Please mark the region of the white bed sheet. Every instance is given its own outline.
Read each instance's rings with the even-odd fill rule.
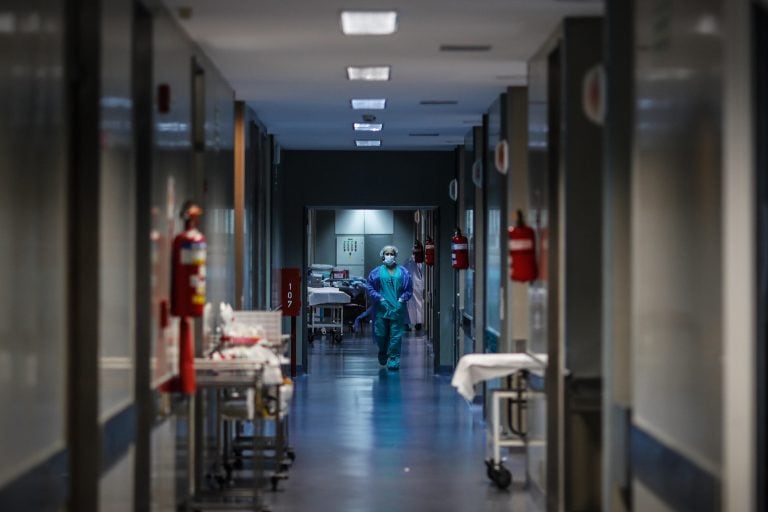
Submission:
[[[310,306],[313,306],[325,304],[346,304],[352,301],[349,294],[341,291],[337,288],[331,287],[308,287],[308,302]]]
[[[467,354],[460,359],[450,384],[467,400],[471,400],[475,397],[474,386],[478,382],[506,376],[524,369],[535,371],[544,369],[542,364],[546,365],[547,359],[546,354],[538,355],[536,359],[525,353],[506,353],[494,354]]]

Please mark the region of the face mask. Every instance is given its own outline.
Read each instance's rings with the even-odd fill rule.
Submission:
[[[395,263],[395,256],[391,255],[385,255],[384,257],[384,261],[385,265],[389,266],[393,266]]]

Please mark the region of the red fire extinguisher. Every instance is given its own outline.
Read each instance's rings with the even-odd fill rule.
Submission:
[[[199,217],[202,211],[198,205],[191,205],[182,211],[182,216],[185,221],[185,230],[174,238],[172,252],[172,277],[171,314],[180,317],[198,317],[202,316],[206,298],[206,254],[207,242],[205,237],[198,229]]]
[[[518,210],[516,225],[508,228],[510,268],[510,277],[513,281],[524,282],[534,281],[538,276],[538,271],[536,263],[535,234],[533,229],[525,224],[522,210]]]
[[[468,239],[462,235],[460,229],[456,228],[454,235],[451,240],[451,259],[452,267],[458,270],[467,269],[469,265],[468,256]]]
[[[424,247],[420,241],[420,240],[416,239],[413,248],[412,252],[415,263],[423,263],[425,256],[424,251]]]
[[[435,246],[434,242],[431,237],[427,237],[425,247],[425,262],[427,266],[433,266],[435,262]]]
[[[180,317],[179,346],[179,376],[170,385],[170,389],[192,395],[196,389],[194,361],[194,347],[193,330],[190,318],[202,316],[206,298],[206,272],[205,268],[207,243],[205,236],[198,230],[199,220],[203,210],[196,204],[188,200],[182,208],[181,215],[185,223],[185,230],[174,238],[172,250],[172,271],[171,314]]]

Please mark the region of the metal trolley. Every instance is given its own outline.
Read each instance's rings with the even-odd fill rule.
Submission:
[[[266,362],[246,359],[220,360],[197,358],[195,363],[198,392],[191,401],[188,421],[190,445],[189,469],[188,510],[264,510],[261,492],[270,480],[274,491],[279,481],[288,477],[287,472],[296,455],[288,444],[288,401],[284,395],[286,387],[291,384],[282,367],[288,361],[283,355],[287,347],[289,337],[281,334],[281,312],[241,311],[234,313],[239,322],[257,323],[265,328],[267,339],[259,344],[276,355],[269,360],[280,362],[277,367]]]
[[[223,420],[222,407],[228,395],[241,393],[252,403],[245,406],[255,407],[255,398],[262,386],[263,367],[262,363],[245,360],[219,361],[199,358],[195,360],[198,391],[189,401],[188,429],[189,441],[188,494],[187,510],[245,510],[264,511],[261,493],[263,471],[261,461],[255,457],[249,472],[250,478],[239,481],[235,486],[228,460],[227,443],[221,428]],[[215,418],[214,436],[206,429],[207,419]],[[228,472],[227,477],[215,479],[217,485],[213,485],[212,477],[221,471]],[[261,431],[263,426],[261,422],[254,420],[253,429]],[[252,447],[255,454],[259,452],[255,436]]]
[[[315,288],[309,287],[308,292],[308,340],[312,343],[318,331],[323,335],[332,332],[334,342],[339,343],[343,340],[344,320],[344,306],[350,303],[352,297],[336,288],[325,287]]]

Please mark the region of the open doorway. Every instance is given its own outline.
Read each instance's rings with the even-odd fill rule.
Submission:
[[[397,263],[407,269],[412,278],[413,297],[406,305],[405,327],[406,335],[419,335],[429,347],[430,358],[435,356],[432,347],[439,308],[438,271],[436,258],[431,258],[424,247],[437,240],[437,208],[398,208],[344,209],[326,208],[307,208],[305,268],[305,291],[304,302],[307,306],[303,326],[306,335],[302,361],[304,367],[311,371],[308,354],[313,347],[333,347],[341,349],[358,339],[371,339],[373,332],[372,322],[375,311],[371,310],[366,290],[367,279],[371,271],[382,264],[381,252],[386,245],[398,248]]]

